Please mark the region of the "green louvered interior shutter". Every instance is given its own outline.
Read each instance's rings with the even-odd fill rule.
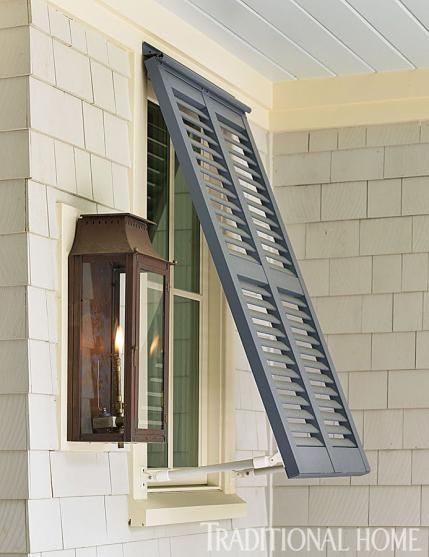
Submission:
[[[370,470],[314,311],[246,118],[247,107],[224,91],[149,45],[144,44],[145,65],[156,94],[179,160],[185,175],[190,193],[228,301],[289,477],[315,477],[365,474]]]

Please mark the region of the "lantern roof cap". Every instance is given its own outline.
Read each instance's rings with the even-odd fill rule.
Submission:
[[[75,238],[70,255],[122,254],[131,254],[138,253],[168,263],[155,249],[149,237],[149,226],[156,224],[144,218],[128,213],[107,213],[105,214],[89,214],[81,215],[77,221]]]

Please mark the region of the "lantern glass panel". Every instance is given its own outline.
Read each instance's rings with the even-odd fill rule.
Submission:
[[[82,263],[81,324],[80,347],[81,430],[83,434],[118,432],[122,428],[121,418],[123,414],[124,380],[123,374],[125,318],[125,275],[124,260],[106,257],[84,257]]]
[[[164,350],[165,346],[164,331],[164,276],[143,270],[140,274],[140,308],[139,317],[140,321],[139,332],[139,389],[138,412],[138,429],[162,429],[164,424]]]

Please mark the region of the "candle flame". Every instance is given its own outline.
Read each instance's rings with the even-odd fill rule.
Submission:
[[[157,348],[158,348],[159,342],[159,335],[157,335],[153,338],[149,351],[150,355],[153,355]]]
[[[114,346],[115,350],[116,353],[121,354],[123,353],[124,347],[124,335],[123,328],[119,324],[116,331]]]

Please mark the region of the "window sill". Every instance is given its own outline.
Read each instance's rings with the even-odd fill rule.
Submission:
[[[226,494],[218,488],[217,490],[173,491],[150,492],[146,500],[136,500],[130,496],[129,501],[129,525],[133,527],[156,526],[195,522],[211,521],[243,517],[246,513],[246,502],[234,494]]]

